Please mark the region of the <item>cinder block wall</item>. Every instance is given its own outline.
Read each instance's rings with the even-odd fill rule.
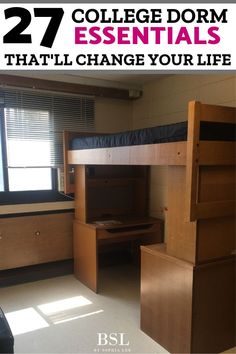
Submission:
[[[133,124],[133,129],[167,124],[187,120],[187,105],[190,100],[198,100],[204,103],[213,104],[236,106],[236,75],[216,74],[211,74],[203,75],[195,74],[189,75],[185,74],[177,75],[165,75],[161,78],[145,85],[143,89],[143,97],[133,102],[132,120]],[[166,182],[167,172],[167,167],[151,167],[150,209],[151,215],[156,217],[165,218],[165,208],[168,207],[167,202],[167,186]]]

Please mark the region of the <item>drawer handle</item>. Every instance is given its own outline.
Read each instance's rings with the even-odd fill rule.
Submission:
[[[35,236],[40,236],[40,231],[36,231],[35,234]]]

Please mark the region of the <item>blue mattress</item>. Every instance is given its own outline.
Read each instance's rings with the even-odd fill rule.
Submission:
[[[99,148],[114,147],[137,145],[155,144],[162,143],[182,141],[187,140],[187,122],[178,123],[141,129],[113,134],[104,135],[86,136],[75,138],[70,142],[70,150],[95,149]],[[201,122],[200,135],[200,140],[234,141],[236,135],[235,124],[205,122]]]

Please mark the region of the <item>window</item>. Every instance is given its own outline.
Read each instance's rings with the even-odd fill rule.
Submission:
[[[50,159],[53,146],[51,146],[50,131],[52,131],[50,116],[50,112],[45,110],[39,110],[15,108],[5,108],[4,113],[5,113],[7,145],[8,175],[9,185],[10,191],[29,190],[37,190],[41,189],[48,190],[52,189],[52,182],[51,165],[53,166]]]
[[[0,93],[0,98],[3,103],[2,118],[1,128],[4,133],[4,138],[1,142],[3,159],[0,155],[0,189],[4,182],[5,177],[5,189],[11,191],[34,190],[49,190],[54,188],[55,170],[63,165],[63,147],[62,134],[63,130],[88,131],[94,130],[94,99],[89,97],[54,94],[50,94],[26,90],[3,89]],[[6,161],[5,165],[2,161]]]

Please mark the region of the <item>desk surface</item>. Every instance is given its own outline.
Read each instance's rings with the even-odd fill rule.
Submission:
[[[62,194],[56,191],[23,191],[21,192],[0,192],[0,216],[3,217],[6,215],[10,215],[28,213],[32,213],[41,212],[74,209],[74,202],[72,198]]]
[[[114,218],[104,219],[100,219],[85,223],[75,219],[75,223],[79,223],[84,224],[88,227],[95,229],[121,229],[125,227],[129,227],[142,225],[161,224],[163,223],[163,220],[152,217],[145,217],[129,216],[131,217],[123,216],[115,216]]]

